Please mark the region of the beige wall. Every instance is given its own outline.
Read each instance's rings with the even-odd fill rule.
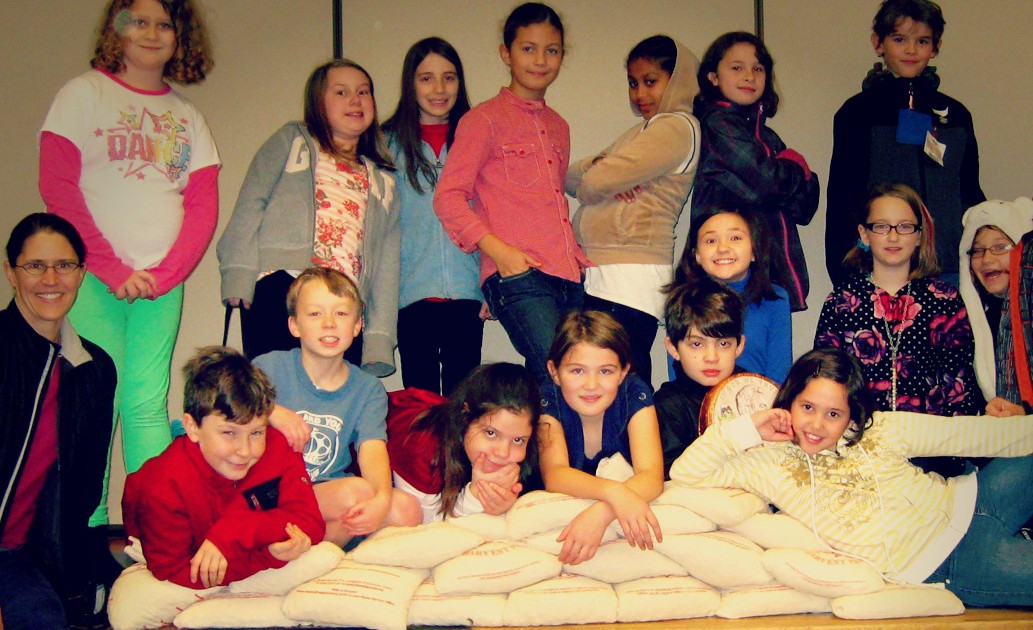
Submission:
[[[222,156],[220,233],[229,217],[242,177],[255,150],[285,120],[300,117],[302,86],[309,70],[331,54],[331,3],[325,0],[202,0],[213,36],[217,66],[206,84],[183,90],[205,112]],[[752,0],[554,0],[566,23],[569,52],[561,75],[548,94],[548,102],[570,122],[574,159],[602,147],[635,121],[627,105],[622,60],[634,42],[659,31],[683,40],[698,56],[718,34],[731,29],[753,29]],[[935,63],[941,69],[942,89],[966,104],[973,113],[981,152],[983,190],[991,197],[1009,198],[1033,193],[1028,156],[1019,152],[1033,134],[1033,124],[1028,97],[1033,91],[1029,61],[1033,56],[1025,28],[1033,19],[1033,4],[1027,0],[941,0],[948,23],[942,51]],[[37,192],[36,135],[52,96],[65,81],[87,68],[101,0],[45,0],[0,3],[0,72],[6,82],[0,110],[0,152],[4,176],[0,231],[4,239],[20,216],[43,208]],[[789,145],[803,153],[824,182],[828,179],[832,117],[839,105],[857,90],[861,79],[875,58],[867,38],[878,0],[765,0],[765,36],[774,57],[783,106],[772,125]],[[401,61],[408,46],[423,36],[441,35],[456,45],[466,65],[472,100],[478,102],[493,95],[509,79],[497,53],[502,20],[515,2],[458,0],[365,2],[345,1],[344,52],[366,66],[374,76],[382,120],[395,109]],[[185,312],[174,361],[175,370],[196,346],[220,341],[222,322],[217,265],[213,247],[187,284]],[[825,214],[822,210],[802,233],[809,249],[812,286],[809,311],[794,316],[795,353],[809,348],[821,301],[829,288],[821,253]],[[488,324],[484,350],[485,360],[517,359],[499,324]],[[181,413],[181,378],[174,371],[169,407],[173,416]],[[662,373],[662,347],[654,346],[655,373]],[[384,381],[390,390],[401,386],[398,375]],[[4,285],[0,297],[5,304],[11,293]]]

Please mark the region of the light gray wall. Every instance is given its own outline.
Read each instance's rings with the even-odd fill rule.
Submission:
[[[326,0],[203,0],[218,62],[207,83],[182,90],[204,111],[222,156],[220,232],[227,221],[248,164],[257,147],[286,120],[300,117],[302,87],[310,69],[332,54],[331,3]],[[722,31],[753,28],[752,0],[555,0],[552,4],[564,16],[569,51],[561,75],[548,92],[548,102],[571,123],[573,159],[600,149],[636,121],[628,109],[622,60],[633,44],[660,31],[681,39],[698,57]],[[1033,20],[1033,3],[1026,0],[941,0],[948,23],[942,51],[934,62],[940,69],[943,90],[965,103],[973,113],[980,146],[983,188],[989,197],[1010,198],[1033,193],[1028,155],[1021,152],[1033,134],[1029,95],[1033,93],[1033,48],[1025,29]],[[37,133],[53,95],[65,81],[86,69],[103,1],[97,0],[43,0],[0,3],[0,72],[6,82],[0,108],[0,158],[4,164],[0,229],[3,239],[21,216],[44,209],[37,192]],[[842,102],[859,89],[860,80],[875,59],[868,38],[878,0],[765,0],[765,37],[773,55],[783,104],[772,125],[791,147],[805,155],[824,183],[827,179],[833,114]],[[456,0],[369,2],[344,0],[344,53],[368,67],[376,82],[381,120],[391,114],[397,99],[401,61],[408,46],[425,35],[440,35],[455,44],[466,66],[472,100],[478,102],[492,96],[509,78],[497,52],[503,18],[517,2]],[[180,414],[182,383],[177,370],[194,348],[221,340],[222,319],[217,266],[213,247],[187,283],[185,313],[176,352],[169,408],[172,415]],[[821,211],[804,231],[812,280],[810,310],[794,316],[794,347],[797,355],[809,347],[822,299],[829,289],[822,254],[825,212]],[[517,359],[500,325],[488,323],[484,352],[485,360]],[[658,340],[654,352],[655,374],[662,374],[662,349]],[[112,503],[117,506],[121,473],[116,470]],[[398,375],[384,381],[390,390],[401,386]],[[11,296],[6,284],[0,291],[4,304]]]

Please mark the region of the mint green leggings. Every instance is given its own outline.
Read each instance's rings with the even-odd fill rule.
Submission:
[[[162,452],[171,441],[167,406],[171,361],[180,323],[183,300],[183,286],[179,285],[165,295],[154,300],[140,299],[131,304],[115,298],[104,284],[91,273],[87,273],[69,317],[76,331],[83,337],[97,344],[111,356],[117,369],[118,381],[114,403],[114,426],[121,422],[123,454],[127,473],[135,472],[148,459]],[[104,490],[100,504],[90,520],[90,526],[107,524],[107,489],[110,472],[110,446],[109,463],[105,473]]]

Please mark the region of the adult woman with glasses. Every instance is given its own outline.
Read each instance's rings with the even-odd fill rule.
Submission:
[[[918,194],[907,185],[882,183],[872,187],[856,221],[859,237],[857,245],[848,253],[842,264],[854,272],[826,298],[816,332],[815,347],[833,346],[843,349],[857,357],[878,411],[912,411],[944,416],[975,415],[985,407],[974,376],[972,334],[966,311],[956,287],[939,278],[932,219]],[[922,467],[951,477],[964,471],[963,461],[918,462]]]
[[[1033,231],[1033,199],[1019,198],[1013,202],[994,200],[984,202],[969,209],[962,219],[964,229],[960,246],[960,290],[968,311],[975,341],[974,366],[978,383],[988,403],[986,412],[1000,416],[1025,414],[1013,375],[1016,369],[1012,327],[1009,316],[1002,317],[1002,307],[1006,305],[1011,284],[1010,259],[1013,250],[1024,234]]]
[[[97,346],[78,336],[66,317],[76,299],[85,271],[85,245],[72,224],[53,214],[31,214],[16,225],[7,243],[4,270],[14,293],[13,301],[0,314],[0,608],[1,626],[9,628],[63,628],[95,613],[94,602],[104,600],[97,586],[105,581],[101,572],[114,564],[106,548],[106,533],[103,528],[88,529],[88,520],[100,498],[110,436],[116,373],[111,358]]]

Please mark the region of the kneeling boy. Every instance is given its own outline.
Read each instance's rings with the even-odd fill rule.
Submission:
[[[323,539],[324,525],[301,456],[292,450],[278,431],[267,431],[267,417],[274,405],[274,390],[267,377],[234,349],[219,347],[202,348],[184,367],[185,383],[183,423],[187,434],[176,439],[162,454],[147,461],[139,471],[128,476],[123,497],[123,515],[127,533],[141,540],[149,571],[157,578],[191,588],[205,588],[239,580],[265,569],[283,566]]]
[[[269,375],[280,396],[270,421],[288,435],[296,448],[304,447],[304,458],[326,526],[326,539],[342,546],[355,536],[366,535],[386,525],[420,525],[423,512],[414,498],[393,488],[386,441],[387,394],[380,381],[344,359],[344,355],[362,328],[363,303],[354,283],[338,271],[326,268],[311,268],[303,271],[291,285],[287,295],[288,325],[292,334],[300,339],[300,349],[270,352],[255,359],[255,363]],[[353,447],[357,456],[359,476],[350,474]]]
[[[712,387],[739,370],[734,363],[746,347],[743,333],[744,307],[742,300],[732,289],[709,278],[703,278],[695,282],[675,288],[668,296],[665,307],[666,349],[675,362],[676,379],[663,384],[653,397],[659,422],[663,449],[665,478],[669,478],[670,466],[698,436],[698,424],[703,399]]]

